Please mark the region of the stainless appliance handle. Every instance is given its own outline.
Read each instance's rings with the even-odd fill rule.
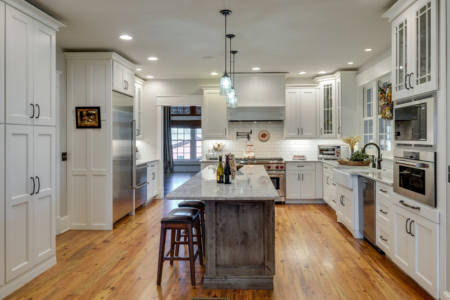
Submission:
[[[396,160],[395,163],[399,165],[402,165],[417,168],[424,169],[429,168],[429,164],[423,163],[412,163],[407,161],[401,160]]]
[[[131,120],[132,139],[131,147],[132,155],[132,163],[131,161],[132,167],[132,173],[131,184],[132,188],[135,188],[136,176],[136,132],[136,124],[134,120],[132,122]]]
[[[421,208],[417,206],[413,206],[408,204],[403,200],[400,200],[399,203],[408,208],[410,208],[412,209],[419,210],[419,212]]]

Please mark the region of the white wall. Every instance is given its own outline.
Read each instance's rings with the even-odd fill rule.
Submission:
[[[368,62],[359,68],[356,76],[357,86],[361,86],[377,78],[387,74],[387,73],[391,72],[392,67],[391,52],[390,48],[385,51],[385,52],[378,56],[372,59]]]

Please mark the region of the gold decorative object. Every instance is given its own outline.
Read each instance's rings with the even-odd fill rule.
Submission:
[[[361,136],[350,136],[348,137],[343,137],[342,140],[345,143],[349,145],[351,152],[352,155],[354,152],[354,148],[357,143],[361,140]]]

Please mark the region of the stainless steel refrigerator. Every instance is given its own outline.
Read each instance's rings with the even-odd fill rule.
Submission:
[[[133,98],[113,91],[112,104],[112,146],[113,168],[113,221],[115,222],[125,216],[134,212],[134,186],[135,164],[135,127],[133,119]]]

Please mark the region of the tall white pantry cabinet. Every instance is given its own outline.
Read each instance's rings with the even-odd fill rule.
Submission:
[[[0,0],[0,178],[0,298],[4,297],[23,285],[56,263],[55,248],[55,224],[56,220],[55,175],[57,158],[56,149],[56,105],[55,82],[56,64],[55,55],[56,51],[55,34],[62,24],[23,0]]]

